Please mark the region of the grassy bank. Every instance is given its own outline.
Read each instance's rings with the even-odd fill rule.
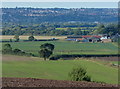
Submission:
[[[117,78],[118,80],[118,72],[117,68],[114,68],[107,65],[105,65],[99,62],[90,60],[68,60],[52,61],[44,61],[36,59],[36,60],[6,60],[4,61],[3,59],[3,77],[24,77],[39,78],[46,79],[63,80],[69,80],[68,74],[72,69],[74,67],[78,65],[80,65],[87,69],[88,73],[88,75],[90,75],[93,81],[106,82],[104,83],[116,84],[118,83]],[[14,59],[14,55],[12,58]]]

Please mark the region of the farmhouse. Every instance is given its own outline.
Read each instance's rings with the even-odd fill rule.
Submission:
[[[70,41],[74,41],[87,42],[100,42],[101,40],[100,41],[101,36],[91,35],[85,35],[83,36],[68,36],[66,40]]]
[[[104,35],[100,38],[101,40],[101,42],[105,43],[112,42],[112,39],[111,41],[110,36]]]

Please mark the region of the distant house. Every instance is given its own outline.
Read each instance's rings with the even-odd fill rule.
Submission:
[[[78,41],[83,42],[100,42],[101,40],[100,41],[101,36],[91,35],[85,35],[83,36],[68,36],[66,40],[71,41],[77,41],[80,42]]]
[[[100,41],[101,36],[91,35],[85,35],[87,36],[82,36],[83,40],[83,42],[100,42],[101,40]]]
[[[82,39],[82,37],[80,36],[69,36],[65,39],[68,41],[81,41]]]
[[[101,39],[101,42],[108,43],[108,42],[112,42],[113,41],[109,38],[111,37],[107,35],[103,35],[100,39]]]

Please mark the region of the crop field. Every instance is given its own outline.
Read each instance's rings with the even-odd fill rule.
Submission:
[[[2,65],[3,73],[3,77],[13,77],[32,78],[48,79],[59,80],[69,80],[68,74],[72,69],[73,68],[79,65],[80,65],[87,69],[88,75],[90,75],[93,81],[103,82],[111,84],[117,84],[118,82],[118,69],[107,65],[104,65],[103,63],[91,60],[86,60],[82,59],[78,60],[68,60],[50,61],[44,61],[38,58],[22,57],[24,58],[17,56],[4,56],[3,54],[3,61]]]
[[[118,54],[118,48],[117,44],[111,43],[81,43],[77,42],[63,41],[41,41],[37,42],[10,42],[11,45],[13,49],[18,48],[27,52],[30,52],[38,56],[38,51],[41,49],[39,48],[41,44],[46,43],[51,43],[55,45],[55,49],[54,52],[55,56],[57,54]],[[3,44],[5,44],[4,42]]]
[[[49,39],[53,38],[60,39],[64,39],[68,36],[33,36],[37,39]],[[2,35],[1,37],[0,35],[0,39],[6,40],[5,39],[7,40],[12,39],[14,39],[14,35]],[[28,39],[29,36],[20,36],[20,39],[26,39],[24,40]]]
[[[87,31],[95,29],[99,28],[97,27],[71,27],[70,29],[76,30],[77,29],[81,29],[81,31]],[[70,28],[56,28],[56,30],[68,30]],[[87,30],[87,29],[88,29],[89,30]]]

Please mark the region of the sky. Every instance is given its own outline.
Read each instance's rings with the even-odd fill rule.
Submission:
[[[6,0],[2,1],[2,7],[7,7],[11,8],[20,7],[26,7],[41,8],[118,8],[118,0]]]
[[[120,0],[0,0],[3,2],[74,2],[72,1],[77,2],[119,2]]]

